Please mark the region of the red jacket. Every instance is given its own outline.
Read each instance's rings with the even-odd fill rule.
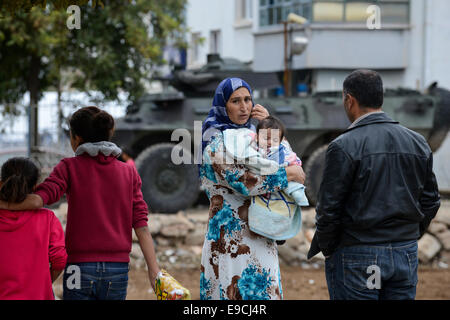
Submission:
[[[0,209],[0,300],[54,300],[49,263],[54,270],[61,270],[65,268],[67,257],[64,242],[64,234],[61,224],[52,211],[45,209],[32,211],[14,212]]]
[[[148,208],[143,199],[141,188],[141,180],[135,168],[124,163],[111,156],[106,156],[100,153],[95,158],[85,153],[76,157],[63,159],[44,182],[39,185],[35,193],[42,197],[44,204],[51,204],[56,202],[66,193],[68,204],[68,210],[66,230],[66,244],[69,263],[94,262],[129,262],[129,255],[132,243],[132,228],[139,228],[147,225]]]

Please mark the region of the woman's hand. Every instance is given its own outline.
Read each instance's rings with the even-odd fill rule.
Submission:
[[[292,165],[294,166],[289,166],[285,168],[287,175],[287,180],[290,181],[294,181],[299,183],[304,184],[306,177],[306,176],[303,170],[300,166],[296,165]]]
[[[254,118],[258,120],[262,120],[266,118],[270,115],[266,108],[259,104],[256,104],[253,108],[251,112],[251,118]]]

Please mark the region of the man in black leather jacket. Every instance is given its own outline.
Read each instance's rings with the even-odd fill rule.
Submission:
[[[343,98],[345,111],[352,124],[346,131],[328,146],[325,169],[318,197],[316,221],[317,228],[308,258],[322,251],[326,258],[326,275],[331,299],[415,299],[417,280],[417,241],[424,233],[440,207],[440,199],[435,176],[432,170],[433,164],[432,152],[426,141],[421,135],[402,126],[382,111],[383,97],[383,86],[381,77],[373,70],[357,70],[349,75],[344,83]]]

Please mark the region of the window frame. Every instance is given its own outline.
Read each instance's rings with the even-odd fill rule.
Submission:
[[[221,55],[222,53],[222,33],[220,29],[213,29],[215,30],[210,30],[209,37],[209,53],[212,54],[217,54]]]
[[[252,26],[253,22],[254,15],[253,10],[253,1],[256,1],[254,0],[235,0],[234,2],[235,6],[235,10],[234,25],[235,28],[239,28],[248,27]]]
[[[192,32],[191,35],[191,45],[190,47],[191,51],[191,55],[189,60],[190,64],[195,64],[199,62],[200,60],[200,49],[201,51],[200,45],[201,47],[200,43],[199,43],[202,37],[201,32]]]
[[[331,24],[352,25],[363,25],[364,21],[347,21],[347,5],[350,3],[365,2],[369,5],[380,5],[381,10],[383,4],[404,5],[406,8],[406,22],[389,22],[388,25],[409,25],[411,20],[411,0],[258,0],[258,12],[259,22],[258,24],[259,28],[269,28],[279,24],[282,22],[276,20],[277,23],[269,24],[269,9],[279,8],[280,4],[282,8],[290,8],[289,12],[294,12],[293,8],[297,5],[301,5],[303,10],[309,6],[309,16],[305,16],[312,24],[321,25]],[[342,3],[343,5],[342,20],[330,21],[318,21],[314,20],[314,3]],[[262,11],[266,11],[267,23],[263,24],[262,17]],[[287,15],[282,12],[282,19]],[[266,5],[261,5],[263,1]],[[269,3],[273,1],[273,5]]]

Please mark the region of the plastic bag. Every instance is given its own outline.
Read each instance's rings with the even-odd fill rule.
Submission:
[[[190,291],[187,289],[181,286],[179,282],[172,277],[168,272],[163,269],[158,274],[155,281],[155,293],[157,297],[157,300],[190,300],[191,298]]]

